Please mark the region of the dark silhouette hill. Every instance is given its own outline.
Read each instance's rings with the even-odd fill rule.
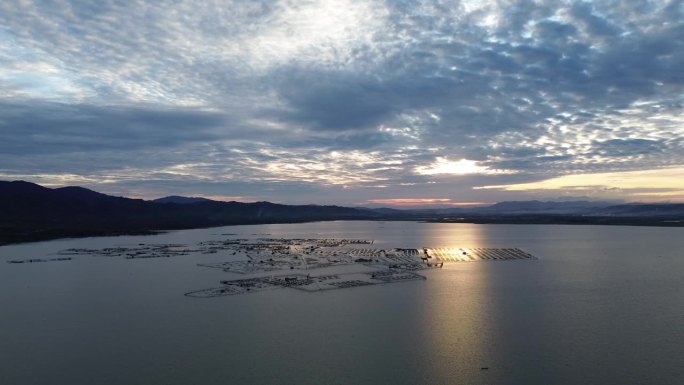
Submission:
[[[246,203],[238,202],[222,202],[199,198],[173,196],[150,201],[111,196],[80,187],[47,188],[36,184],[22,181],[0,181],[0,244],[68,237],[127,234],[146,234],[154,231],[244,224],[284,223],[331,220],[379,219],[394,220],[419,220],[467,223],[499,223],[580,224],[684,226],[684,204],[669,203],[653,204],[629,204],[611,205],[606,202],[583,201],[565,202],[544,202],[538,201],[502,202],[487,207],[408,210],[385,208],[353,208],[337,206],[302,205],[286,205],[263,202]]]
[[[142,234],[160,230],[206,227],[237,224],[279,223],[328,220],[357,219],[376,219],[379,215],[370,211],[336,206],[320,206],[314,205],[292,206],[261,202],[252,203],[230,202],[220,202],[204,199],[193,202],[181,199],[166,203],[110,196],[80,187],[68,187],[53,189],[22,181],[6,182],[0,180],[0,244],[65,237],[125,234]]]
[[[152,200],[152,202],[157,203],[166,203],[187,204],[191,204],[203,202],[211,202],[212,200],[206,198],[198,197],[190,197],[178,196],[172,195],[174,196],[169,196]]]

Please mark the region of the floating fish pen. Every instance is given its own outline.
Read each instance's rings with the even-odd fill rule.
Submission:
[[[221,281],[222,286],[185,293],[189,297],[205,298],[241,294],[276,288],[289,288],[311,292],[427,279],[415,272],[428,269],[443,268],[445,263],[460,262],[535,260],[536,256],[517,248],[474,248],[452,247],[392,248],[374,248],[374,240],[326,238],[226,238],[204,241],[191,245],[173,243],[165,244],[146,244],[124,245],[99,249],[72,248],[59,252],[60,257],[47,259],[7,260],[12,264],[69,260],[75,255],[118,257],[131,260],[172,257],[190,255],[204,258],[198,266],[220,269],[225,272],[253,276]],[[321,269],[357,265],[334,271],[326,271]]]
[[[439,261],[454,262],[491,261],[514,260],[533,260],[538,259],[534,256],[517,248],[427,248],[426,255],[429,258],[433,258]]]
[[[223,286],[219,287],[206,289],[185,293],[185,296],[196,298],[210,298],[231,295],[238,294],[242,294],[243,291],[230,286]]]
[[[17,260],[7,260],[7,263],[14,264],[35,263],[57,262],[58,261],[69,261],[73,259],[70,257],[58,257],[56,258],[50,258],[46,259],[36,258]]]
[[[63,255],[85,255],[107,257],[122,257],[128,259],[169,258],[167,257],[182,256],[197,253],[216,250],[207,248],[200,243],[198,248],[190,248],[186,245],[180,244],[139,244],[135,246],[125,247],[111,247],[98,249],[73,248],[60,251],[56,254]]]
[[[189,297],[206,298],[252,293],[274,288],[289,288],[307,292],[315,292],[394,283],[421,280],[426,280],[424,276],[408,271],[377,271],[373,272],[339,274],[316,276],[297,274],[221,281],[222,286],[189,292],[184,295]]]

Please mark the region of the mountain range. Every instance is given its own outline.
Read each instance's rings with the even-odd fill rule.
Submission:
[[[669,203],[653,204],[619,204],[586,200],[553,202],[531,201],[502,202],[486,207],[400,210],[391,208],[376,208],[306,205],[286,205],[263,202],[250,203],[214,201],[207,198],[171,196],[150,201],[146,200],[111,196],[80,187],[49,188],[25,181],[0,181],[0,244],[67,237],[125,234],[144,234],[164,230],[244,224],[284,223],[331,220],[418,220],[479,223],[579,223],[657,225],[684,226],[684,204]]]
[[[379,215],[365,210],[336,206],[301,205],[297,206],[281,205],[268,202],[243,203],[239,202],[222,202],[205,199],[172,197],[153,201],[110,196],[80,187],[65,187],[52,189],[28,182],[18,181],[8,182],[0,180],[0,244],[5,243],[67,237],[124,234],[142,234],[160,230],[206,227],[237,224],[258,224],[350,219],[376,219]]]

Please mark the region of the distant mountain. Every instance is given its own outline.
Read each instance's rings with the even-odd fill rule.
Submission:
[[[246,203],[234,202],[220,202],[203,199],[193,202],[188,201],[196,198],[177,199],[173,202],[162,203],[111,196],[80,187],[69,187],[53,189],[22,181],[8,182],[0,181],[0,244],[7,243],[65,237],[120,234],[145,233],[158,230],[207,227],[236,224],[278,223],[351,219],[375,219],[380,215],[364,210],[335,206],[320,206],[312,205],[292,206],[275,204],[267,202]]]
[[[506,201],[497,203],[489,206],[467,207],[434,208],[426,209],[408,209],[400,210],[388,208],[377,208],[371,209],[377,213],[387,215],[396,215],[437,216],[490,214],[508,215],[531,214],[570,214],[581,215],[591,213],[597,210],[611,206],[615,202],[603,201],[544,201],[532,200],[530,201]]]
[[[9,218],[21,219],[45,217],[57,218],[61,215],[69,216],[70,215],[81,216],[85,214],[93,215],[97,212],[123,208],[129,209],[139,209],[146,204],[143,200],[109,196],[80,187],[66,187],[54,189],[46,188],[36,184],[22,181],[6,182],[0,180],[0,220],[5,220]]]
[[[614,205],[607,202],[581,201],[549,202],[534,201],[502,202],[486,207],[399,210],[391,208],[354,208],[335,206],[304,205],[294,206],[262,202],[247,203],[213,201],[209,199],[173,196],[150,201],[111,196],[80,187],[67,187],[52,189],[24,181],[0,182],[0,244],[66,237],[124,234],[142,234],[162,230],[220,226],[225,225],[300,222],[330,220],[380,219],[387,220],[418,220],[477,223],[546,223],[684,226],[684,204],[626,204]]]
[[[203,202],[214,202],[211,200],[206,198],[198,197],[194,197],[172,196],[168,196],[166,197],[160,198],[152,200],[152,202],[157,203],[163,203],[186,204],[191,204]]]
[[[609,206],[595,212],[594,215],[607,216],[627,216],[634,217],[638,216],[661,217],[676,217],[678,216],[684,218],[684,203],[652,203],[648,204],[640,203],[631,203],[633,204],[628,204]]]
[[[491,206],[473,209],[468,212],[508,214],[536,214],[540,213],[549,214],[587,214],[614,204],[614,202],[594,201],[544,201],[532,200],[530,201],[506,201],[497,203]]]

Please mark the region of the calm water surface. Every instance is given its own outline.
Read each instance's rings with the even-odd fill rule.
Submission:
[[[405,222],[337,222],[226,227],[173,232],[149,237],[130,236],[62,240],[0,247],[0,384],[537,384],[684,384],[684,229],[643,227],[435,224]],[[8,259],[44,258],[66,248],[99,248],[142,243],[193,243],[226,238],[222,233],[234,233],[241,237],[324,237],[376,239],[376,247],[518,247],[539,257],[538,261],[497,261],[447,264],[444,269],[427,271],[425,281],[311,293],[284,289],[212,299],[187,298],[182,293],[215,286],[234,275],[196,266],[196,263],[225,261],[229,255],[213,254],[142,260],[80,256],[71,261],[14,265],[2,262]]]

